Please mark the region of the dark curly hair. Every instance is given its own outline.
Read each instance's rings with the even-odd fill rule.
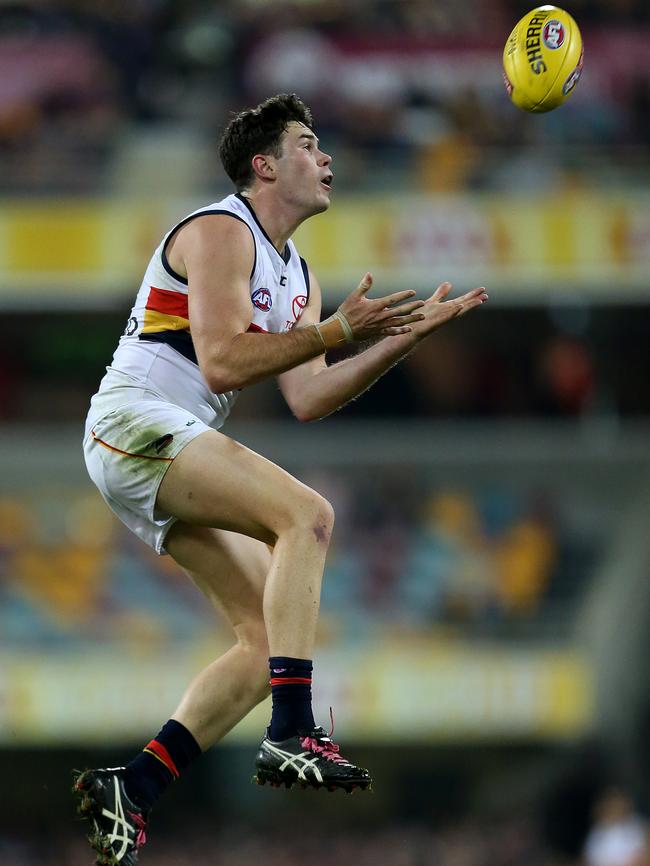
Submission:
[[[281,154],[281,139],[290,122],[299,122],[311,129],[313,125],[311,111],[296,94],[277,94],[256,107],[243,111],[232,118],[224,132],[219,145],[219,154],[223,167],[239,192],[245,189],[251,184],[254,177],[251,161],[255,154],[268,154],[278,158]]]

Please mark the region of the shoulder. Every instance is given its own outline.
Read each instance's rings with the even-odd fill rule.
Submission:
[[[251,273],[256,259],[256,250],[254,237],[250,228],[246,222],[229,213],[204,212],[196,215],[178,230],[169,251],[169,257],[173,267],[182,274],[188,274],[206,268]]]
[[[192,238],[200,240],[209,240],[215,237],[233,239],[238,238],[247,239],[252,243],[254,238],[249,223],[236,214],[229,211],[204,211],[193,216],[186,224],[181,226],[178,232],[179,236],[183,235],[187,238]]]
[[[241,250],[253,254],[255,246],[255,241],[253,233],[248,223],[236,214],[228,211],[204,211],[195,215],[184,225],[179,228],[176,241],[178,251],[182,253],[194,251],[228,254]]]
[[[232,194],[221,200],[202,207],[194,211],[181,220],[169,234],[169,238],[182,235],[186,238],[207,239],[215,236],[242,237],[250,236],[254,241],[254,237],[248,211],[236,194]]]

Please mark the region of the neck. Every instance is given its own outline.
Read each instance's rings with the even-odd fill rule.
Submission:
[[[240,193],[252,207],[259,222],[275,247],[281,255],[284,250],[287,242],[306,217],[296,215],[291,208],[270,195],[268,190],[263,188],[258,190],[247,190]]]

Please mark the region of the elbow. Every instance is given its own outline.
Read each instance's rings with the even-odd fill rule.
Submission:
[[[204,370],[204,377],[209,388],[214,394],[221,394],[242,389],[247,384],[242,377],[237,375],[234,371],[218,366],[212,366],[210,369]]]
[[[294,411],[293,413],[296,419],[301,423],[309,423],[314,421],[319,420],[318,416],[302,412],[298,412]]]
[[[331,414],[338,407],[332,405],[326,400],[313,388],[301,388],[288,393],[284,392],[285,399],[294,417],[301,423],[311,423],[319,421]]]
[[[291,406],[292,413],[297,420],[302,423],[311,423],[320,420],[330,413],[324,412],[319,412],[316,406],[301,405],[303,406]]]
[[[292,414],[300,423],[308,423],[317,419],[307,406],[290,402],[287,401]]]

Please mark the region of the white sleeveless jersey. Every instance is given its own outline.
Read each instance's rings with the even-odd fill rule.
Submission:
[[[165,252],[172,235],[191,220],[206,214],[226,214],[248,225],[254,239],[255,259],[250,278],[250,292],[253,316],[249,331],[277,333],[289,330],[296,324],[309,298],[309,279],[306,263],[298,254],[292,241],[288,242],[282,255],[274,247],[245,198],[238,193],[194,211],[178,223],[166,234],[149,263],[125,330],[93,402],[95,419],[101,406],[107,405],[107,390],[126,386],[145,389],[191,412],[215,430],[222,426],[236,400],[237,392],[214,394],[208,387],[198,365],[188,318],[188,282],[171,268]]]

